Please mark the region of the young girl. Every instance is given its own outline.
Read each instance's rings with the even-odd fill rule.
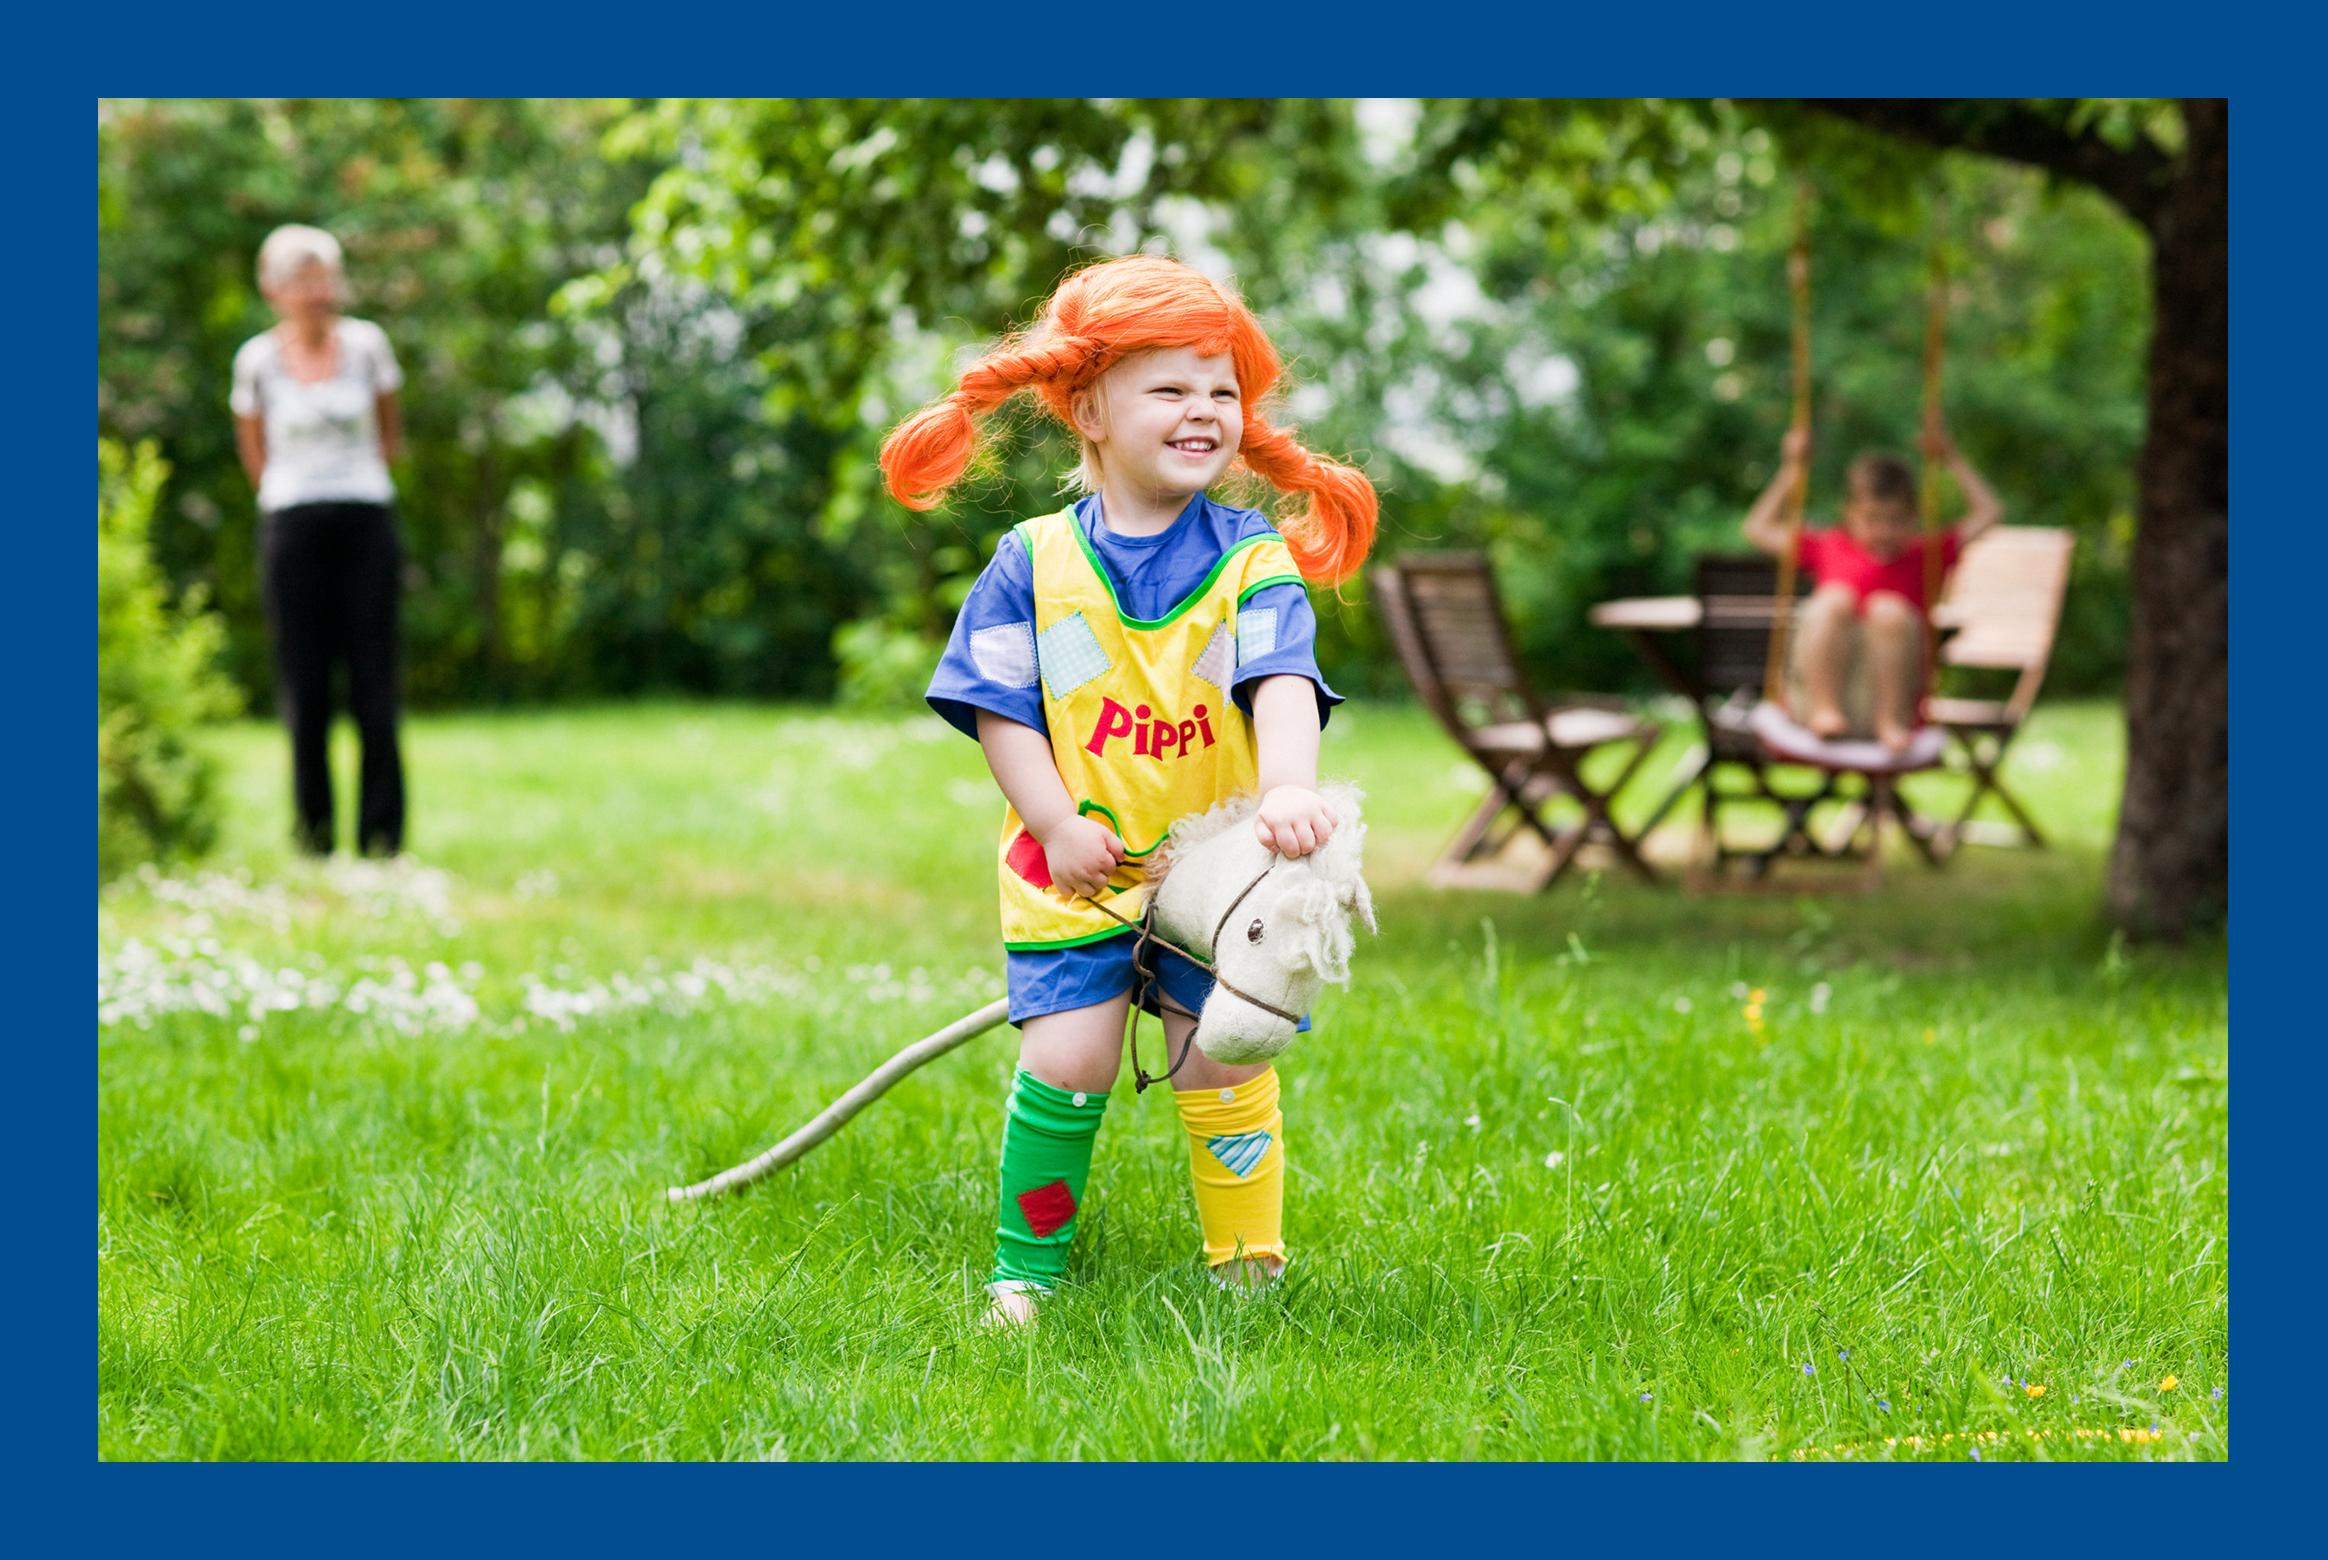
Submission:
[[[1093,902],[1137,922],[1145,904],[1144,867],[1174,820],[1241,792],[1259,792],[1258,839],[1289,858],[1327,842],[1339,821],[1316,789],[1319,732],[1337,696],[1319,673],[1304,580],[1338,584],[1359,568],[1376,530],[1376,494],[1358,470],[1312,455],[1259,410],[1281,369],[1263,329],[1234,293],[1175,261],[1138,255],[1094,265],[1064,280],[1033,326],[968,369],[957,389],[893,430],[880,456],[891,492],[910,509],[932,508],[968,467],[984,417],[1024,390],[1080,437],[1079,503],[1010,531],[967,598],[927,698],[955,727],[977,738],[1007,803],[997,860],[1011,1020],[1022,1029],[1021,1057],[1004,1123],[996,1255],[988,1286],[995,1320],[1024,1322],[1061,1277],[1082,1204],[1096,1135],[1118,1068],[1133,977],[1131,934]],[[1189,1046],[1191,1019],[1163,1011],[1168,1058],[1186,1057],[1172,1081],[1185,1130],[1206,1261],[1222,1282],[1267,1283],[1283,1269],[1284,1132],[1273,1068],[1217,1064]],[[1218,504],[1205,491],[1237,464],[1310,503],[1279,532],[1261,512]],[[1160,954],[1156,981],[1181,1009],[1200,1011],[1211,980],[1187,961]]]

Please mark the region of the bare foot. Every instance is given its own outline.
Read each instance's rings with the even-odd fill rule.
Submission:
[[[1027,1288],[1005,1288],[995,1285],[988,1285],[989,1306],[982,1319],[982,1326],[992,1330],[1008,1330],[1031,1325],[1036,1321],[1040,1291]]]
[[[1821,738],[1831,739],[1843,736],[1848,731],[1849,723],[1848,718],[1840,708],[1828,706],[1812,710],[1805,722],[1806,728],[1813,734]]]
[[[1888,750],[1896,754],[1904,754],[1912,743],[1914,732],[1912,727],[1888,718],[1881,718],[1876,723],[1877,740]]]
[[[1221,1263],[1208,1270],[1215,1284],[1224,1289],[1251,1292],[1267,1288],[1280,1277],[1286,1265],[1286,1259],[1272,1256],[1260,1256]]]

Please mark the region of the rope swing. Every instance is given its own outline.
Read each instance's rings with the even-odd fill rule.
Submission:
[[[1787,541],[1779,558],[1762,700],[1749,717],[1753,731],[1773,758],[1839,773],[1890,776],[1936,767],[1944,750],[1944,732],[1921,723],[1904,750],[1895,751],[1874,740],[1821,737],[1793,718],[1786,701],[1788,654],[1795,610],[1798,557],[1806,507],[1808,479],[1807,462],[1787,489],[1783,513]],[[1922,447],[1941,426],[1947,302],[1943,210],[1935,199],[1928,265],[1928,294],[1922,382],[1923,438],[1919,440],[1919,491],[1926,611],[1938,600],[1942,569],[1940,509],[1933,457]],[[1807,437],[1813,424],[1812,312],[1810,233],[1811,188],[1806,180],[1797,186],[1787,270],[1792,309],[1792,433]],[[1923,635],[1922,689],[1927,697],[1935,681],[1937,636],[1928,620]]]

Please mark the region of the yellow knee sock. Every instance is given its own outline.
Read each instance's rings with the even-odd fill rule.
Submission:
[[[1179,1091],[1174,1097],[1189,1144],[1191,1174],[1208,1264],[1219,1265],[1240,1256],[1285,1258],[1282,1222],[1284,1179],[1283,1119],[1278,1106],[1279,1082],[1273,1068],[1234,1088]]]

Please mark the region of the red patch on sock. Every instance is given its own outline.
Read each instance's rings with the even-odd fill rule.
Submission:
[[[1006,864],[1027,882],[1038,888],[1048,888],[1054,885],[1043,847],[1031,834],[1022,829],[1011,845],[1006,855]]]
[[[1077,1204],[1066,1182],[1060,1179],[1020,1194],[1017,1201],[1033,1235],[1038,1238],[1045,1237],[1062,1227],[1077,1213]]]

